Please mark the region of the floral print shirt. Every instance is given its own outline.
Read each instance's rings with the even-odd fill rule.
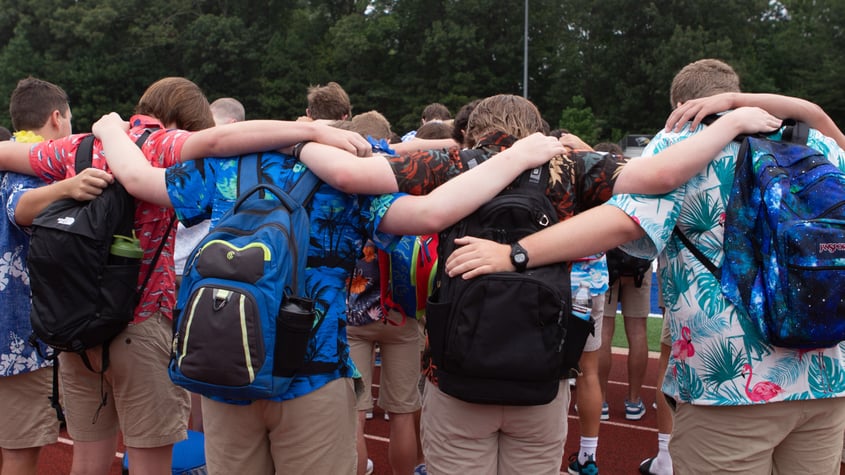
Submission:
[[[42,355],[52,355],[52,350],[42,344],[40,351],[30,344],[28,340],[33,331],[30,321],[30,311],[31,307],[29,277],[26,265],[26,258],[29,247],[29,234],[23,229],[18,227],[14,218],[15,209],[24,192],[44,185],[43,181],[34,177],[7,172],[0,179],[0,191],[6,214],[6,219],[0,219],[0,310],[0,369],[0,376],[11,376],[30,372],[52,365]]]
[[[675,224],[718,266],[722,264],[725,208],[733,180],[735,159],[739,148],[738,142],[732,142],[701,172],[672,192],[662,195],[617,195],[608,203],[619,208],[640,224],[646,235],[621,247],[633,255],[651,259],[660,254],[659,277],[673,344],[669,364],[662,390],[679,401],[700,405],[723,405],[736,406],[790,400],[814,399],[845,396],[845,346],[841,344],[832,348],[802,351],[772,346],[763,340],[750,321],[740,316],[735,307],[724,298],[718,280],[672,235]],[[834,163],[845,171],[845,153],[831,139],[811,130],[808,145],[822,152]],[[704,126],[692,131],[687,128],[678,133],[659,132],[652,140],[643,155],[652,156],[701,130]]]
[[[308,394],[338,378],[360,376],[350,357],[346,334],[346,311],[347,282],[357,260],[361,257],[365,241],[369,238],[385,249],[392,249],[397,236],[376,232],[382,218],[399,194],[375,196],[353,195],[342,193],[322,183],[308,205],[311,230],[305,288],[306,296],[315,301],[317,311],[323,319],[318,330],[309,343],[308,361],[338,364],[334,372],[296,376],[288,391],[274,400],[287,400]],[[191,161],[166,169],[166,179],[168,194],[179,219],[188,227],[210,218],[212,228],[225,212],[232,208],[238,196],[238,158],[207,158],[201,161]],[[293,184],[307,168],[290,155],[268,152],[261,155],[261,181],[275,184],[283,189],[291,189]]]

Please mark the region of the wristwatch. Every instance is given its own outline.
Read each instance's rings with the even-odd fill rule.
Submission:
[[[522,272],[526,270],[527,264],[529,260],[528,253],[518,242],[513,242],[511,246],[510,258],[512,263],[515,267],[517,272]]]

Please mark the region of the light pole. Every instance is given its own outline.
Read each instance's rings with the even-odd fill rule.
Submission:
[[[523,77],[523,97],[527,99],[528,97],[528,44],[529,40],[528,31],[528,19],[529,1],[525,0],[524,13],[524,54]]]

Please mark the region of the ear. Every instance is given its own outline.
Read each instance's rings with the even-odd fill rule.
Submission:
[[[310,108],[306,108],[306,117],[312,118],[311,117],[311,115]]]
[[[53,110],[49,117],[48,122],[46,125],[56,130],[60,130],[61,121],[63,120],[63,116],[59,110]]]

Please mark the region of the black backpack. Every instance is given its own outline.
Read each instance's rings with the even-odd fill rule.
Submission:
[[[441,391],[471,403],[515,405],[544,405],[556,397],[561,379],[575,366],[592,325],[591,321],[583,322],[580,332],[584,338],[570,338],[575,319],[570,312],[570,273],[568,264],[562,263],[515,272],[493,273],[469,280],[446,275],[444,266],[439,266],[434,283],[434,290],[427,303],[426,320],[434,375]],[[543,165],[520,176],[511,187],[502,192],[472,214],[440,234],[438,254],[444,261],[455,250],[454,238],[469,235],[489,239],[502,243],[511,243],[557,222],[556,210],[545,194],[549,175],[549,166]],[[466,169],[485,160],[486,154],[479,150],[461,151],[461,157]]]
[[[109,263],[109,250],[115,235],[132,236],[135,211],[135,199],[116,181],[103,190],[101,195],[90,201],[67,199],[56,201],[43,210],[34,220],[27,262],[32,292],[31,324],[34,332],[31,341],[40,340],[58,352],[75,352],[81,355],[86,366],[94,371],[83,350],[104,344],[102,373],[108,367],[108,343],[130,323],[143,288],[137,288],[140,263],[117,265]],[[94,135],[88,135],[80,142],[75,159],[75,168],[77,173],[91,166]],[[164,238],[146,277],[147,281],[166,240]],[[139,148],[151,131],[146,131],[136,142]]]
[[[641,287],[646,274],[652,269],[652,260],[638,258],[630,255],[618,248],[614,248],[607,251],[606,255],[609,277],[609,284],[612,285],[617,281],[619,277],[633,277],[637,288]]]

